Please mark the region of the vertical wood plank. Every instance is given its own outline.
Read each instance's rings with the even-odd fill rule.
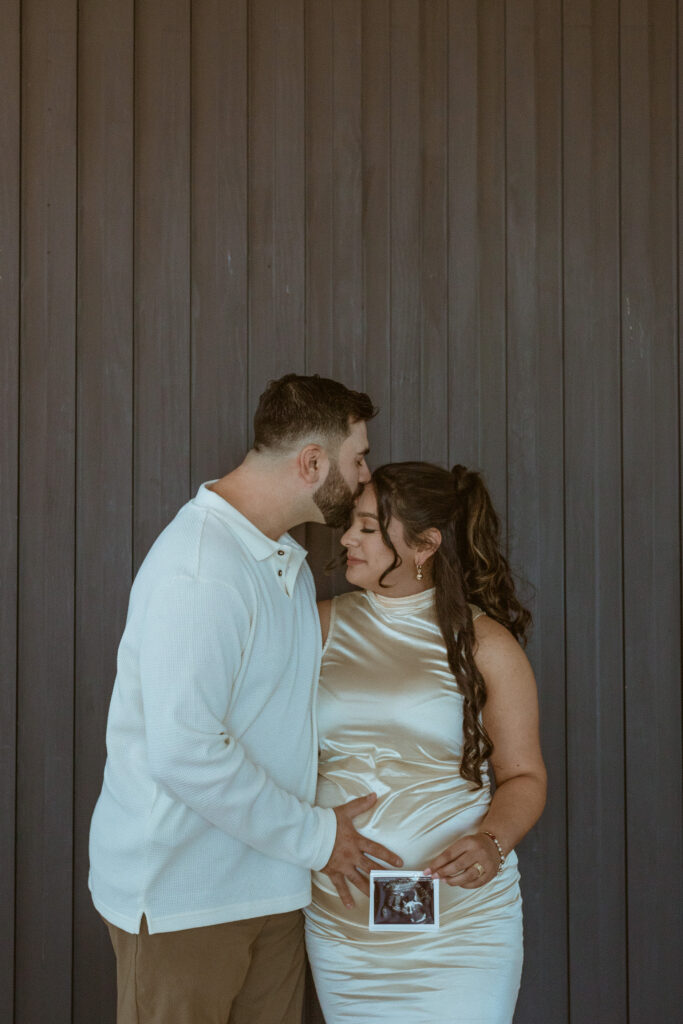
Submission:
[[[362,7],[362,145],[363,179],[363,295],[365,347],[365,382],[368,393],[380,411],[372,422],[370,433],[370,466],[378,466],[389,461],[391,457],[391,100],[391,0],[364,0]]]
[[[334,233],[333,263],[334,301],[332,375],[350,387],[362,389],[365,385],[362,304],[362,154],[361,82],[362,78],[361,19],[362,0],[341,0],[334,3],[334,53],[333,76],[334,108],[334,166],[333,199]]]
[[[193,494],[202,481],[219,476],[242,460],[248,446],[247,375],[248,361],[247,324],[247,0],[201,0],[192,6],[192,140],[191,145],[192,217],[192,361],[191,488]]]
[[[494,502],[505,522],[507,515],[506,366],[506,308],[505,133],[505,8],[502,0],[481,0],[477,3],[455,0],[450,10],[449,38],[450,42],[449,120],[452,132],[449,166],[449,206],[452,211],[450,274],[451,327],[449,331],[451,406],[449,434],[450,462],[465,461],[484,471]],[[461,267],[465,274],[461,283],[456,273]]]
[[[125,620],[132,566],[133,338],[133,153],[134,7],[132,1],[114,5],[102,0],[81,7],[79,26],[79,167],[77,421],[77,463],[76,658],[74,784],[74,919],[73,1022],[114,1021],[116,1000],[114,958],[107,932],[92,905],[87,885],[89,823],[101,785],[105,754],[106,719],[116,665],[116,651]]]
[[[498,0],[484,0],[478,7],[480,51],[477,70],[478,76],[477,92],[480,99],[478,110],[478,173],[479,257],[478,269],[480,374],[479,389],[479,466],[484,469],[496,508],[507,523],[507,483],[506,304],[505,286],[506,278],[505,168],[505,6]]]
[[[676,46],[677,7],[673,0],[621,0],[621,258],[623,429],[625,705],[629,975],[629,1017],[631,1024],[676,1018],[683,996],[679,951],[683,943],[681,772],[672,768],[681,764],[680,670],[681,636],[678,425],[676,219]]]
[[[20,576],[18,602],[18,681],[15,1018],[22,1021],[71,1020],[72,900],[74,547],[76,158],[76,65],[77,7],[74,0],[28,0],[23,5],[22,38],[22,278],[20,404]]]
[[[339,3],[309,3],[306,7],[306,310],[306,372],[318,372],[359,390],[365,387],[362,291],[362,191],[361,44],[362,14],[360,0],[345,0]],[[306,545],[321,598],[347,588],[343,573],[325,576],[324,567],[339,549],[337,532],[311,524],[306,528]]]
[[[134,562],[137,569],[157,535],[190,495],[189,437],[190,375],[190,9],[189,0],[149,0],[136,10],[135,85],[135,312],[134,501],[135,505]]]
[[[306,373],[317,373],[329,377],[335,377],[336,262],[335,253],[337,232],[335,183],[337,178],[335,143],[336,133],[335,81],[336,75],[335,32],[335,4],[330,0],[306,0],[305,9],[305,211],[306,334],[305,345]],[[327,598],[343,589],[344,574],[336,573],[334,578],[325,575],[324,568],[337,549],[338,533],[316,524],[307,524],[302,531],[309,562],[314,574],[318,598]],[[322,1017],[310,974],[307,980],[306,1022],[318,1022]]]
[[[0,37],[0,93],[3,97],[0,114],[0,224],[0,336],[5,341],[0,347],[0,535],[4,539],[0,549],[0,637],[0,779],[0,819],[4,823],[0,839],[0,947],[5,951],[0,966],[0,1019],[12,1021],[14,1001],[15,833],[16,735],[18,518],[19,372],[20,200],[21,37],[19,0],[4,7],[4,29]]]
[[[678,476],[680,488],[679,494],[683,494],[683,311],[682,307],[683,297],[683,18],[679,7],[678,15],[677,56],[677,112],[678,116],[677,149],[677,165],[678,187],[677,201],[678,211],[677,225],[678,245],[677,249],[678,271],[678,284],[676,314],[678,341],[678,408],[679,436],[678,441],[679,451]],[[679,549],[683,551],[683,500],[679,512]],[[683,644],[681,654],[681,667],[683,675]],[[683,578],[681,584],[681,600],[683,604]]]
[[[361,27],[360,0],[343,0],[337,3],[308,3],[306,9],[306,244],[306,370],[331,376],[354,388],[364,386],[362,296]]]
[[[624,799],[621,770],[624,760],[621,516],[621,421],[619,311],[619,47],[617,6],[585,0],[564,3],[564,212],[566,576],[569,874],[568,878],[570,981],[569,994],[573,1020],[595,1019],[615,1024],[628,1020],[627,998]]]
[[[564,556],[562,368],[561,129],[561,7],[555,0],[515,0],[506,4],[506,87],[507,339],[508,532],[511,562],[533,586],[534,635],[528,651],[539,683],[542,741],[552,797],[541,823],[531,832],[520,848],[527,956],[516,1019],[531,1024],[567,1021],[566,874],[566,805],[565,800],[566,748],[564,646]]]
[[[305,250],[304,29],[303,0],[286,0],[274,5],[265,0],[250,0],[249,47],[249,290],[249,412],[251,421],[259,396],[269,380],[288,372],[302,372],[305,364],[304,326]]]
[[[448,183],[448,6],[446,0],[436,0],[421,7],[420,43],[421,173],[421,336],[420,403],[422,410],[419,455],[421,459],[445,465],[448,459],[448,223],[447,215]]]
[[[334,259],[335,226],[334,205],[335,162],[334,155],[334,82],[335,64],[334,41],[334,0],[307,0],[305,7],[305,94],[306,116],[305,129],[306,223],[306,372],[317,372],[327,376],[332,373],[335,310],[334,295],[335,270]]]
[[[415,141],[421,138],[420,39],[420,0],[394,0],[392,5],[391,46],[391,424],[392,461],[400,461],[414,457],[420,442],[422,408],[420,383],[421,321],[420,253],[421,249],[421,190],[422,186],[420,148]]]
[[[480,408],[481,402],[479,324],[479,205],[478,147],[479,121],[478,64],[480,48],[478,9],[480,0],[450,0],[448,34],[449,72],[448,121],[448,246],[448,341],[449,357],[448,380],[448,464],[460,463],[475,467],[480,466]]]

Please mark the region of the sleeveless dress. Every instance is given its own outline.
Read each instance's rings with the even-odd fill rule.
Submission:
[[[450,668],[434,609],[434,589],[407,598],[388,598],[359,590],[333,599],[329,635],[323,651],[318,707],[320,753],[317,804],[329,808],[374,790],[379,798],[371,811],[353,821],[359,831],[402,856],[405,870],[421,870],[456,838],[476,832],[492,798],[487,774],[480,790],[458,775],[462,743],[462,699]],[[355,908],[345,909],[328,876],[313,872],[313,901],[305,911],[308,954],[326,1024],[403,1024],[511,1024],[520,981],[522,961],[522,917],[516,854],[512,851],[496,878],[472,891],[440,883],[440,928],[434,932],[378,932],[368,928],[368,898],[351,885]],[[472,606],[474,618],[482,612]]]

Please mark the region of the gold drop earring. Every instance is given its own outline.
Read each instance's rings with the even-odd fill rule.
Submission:
[[[422,564],[417,564],[416,568],[417,570],[416,575],[416,579],[420,582],[423,578],[422,568]]]

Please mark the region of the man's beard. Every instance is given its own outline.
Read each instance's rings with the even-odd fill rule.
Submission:
[[[351,517],[355,501],[362,491],[362,485],[353,493],[344,478],[335,460],[330,460],[330,468],[326,480],[313,495],[313,500],[322,512],[325,524],[334,528],[341,528],[346,527]]]

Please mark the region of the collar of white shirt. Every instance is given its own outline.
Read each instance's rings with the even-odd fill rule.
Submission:
[[[300,568],[307,556],[307,552],[289,533],[285,533],[275,541],[267,536],[233,506],[208,486],[216,481],[207,481],[200,486],[195,499],[196,504],[209,508],[225,521],[231,530],[236,535],[256,561],[273,560],[274,571],[286,591],[291,594]]]

